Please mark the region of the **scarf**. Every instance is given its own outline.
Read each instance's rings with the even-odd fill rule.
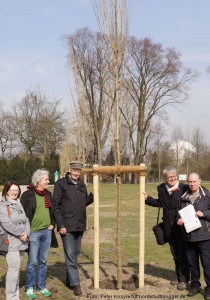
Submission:
[[[177,182],[174,186],[170,187],[166,184],[168,183],[165,183],[165,185],[166,189],[170,196],[173,192],[174,192],[179,189],[178,185],[179,187],[179,181],[177,181]]]
[[[48,208],[52,207],[51,206],[51,203],[49,198],[48,197],[47,193],[47,189],[42,190],[38,190],[37,188],[32,185],[30,185],[26,188],[31,189],[29,188],[34,188],[35,193],[41,196],[44,196],[45,203],[45,207]]]

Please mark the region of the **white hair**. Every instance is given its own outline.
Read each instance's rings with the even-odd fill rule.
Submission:
[[[32,176],[32,184],[36,187],[38,184],[42,179],[44,175],[48,175],[49,177],[49,171],[45,169],[38,169],[37,172],[36,170]]]
[[[176,168],[168,166],[169,167],[166,167],[163,171],[163,175],[165,176],[169,173],[173,173],[177,174],[177,172]]]

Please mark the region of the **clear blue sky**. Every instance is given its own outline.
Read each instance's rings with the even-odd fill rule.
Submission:
[[[96,21],[93,11],[91,0],[0,0],[0,98],[5,104],[5,109],[11,105],[16,100],[20,100],[27,90],[40,88],[43,93],[63,99],[63,106],[68,107],[71,103],[68,83],[69,71],[66,67],[65,57],[66,53],[65,45],[61,37],[66,34],[73,34],[78,28],[87,27],[94,31],[98,30]],[[197,82],[192,84],[191,94],[188,105],[183,107],[178,110],[170,109],[170,121],[167,132],[170,132],[173,126],[180,125],[185,129],[192,128],[196,125],[202,128],[210,141],[210,119],[209,115],[210,109],[210,76],[206,70],[210,63],[210,0],[197,1],[189,0],[128,0],[130,13],[130,25],[129,34],[140,38],[149,37],[155,42],[161,43],[165,47],[175,47],[182,55],[182,60],[185,65],[197,70],[200,74]]]

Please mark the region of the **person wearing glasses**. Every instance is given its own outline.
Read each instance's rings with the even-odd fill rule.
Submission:
[[[200,227],[187,233],[184,224],[184,220],[178,214],[177,220],[177,224],[181,226],[184,239],[186,243],[186,253],[189,262],[191,275],[191,287],[187,296],[193,297],[200,292],[200,275],[201,273],[199,260],[203,268],[204,279],[206,283],[205,292],[205,299],[210,300],[210,194],[205,188],[201,186],[201,181],[200,177],[198,173],[190,173],[188,176],[188,182],[189,188],[187,192],[181,197],[180,205],[180,209],[185,207],[189,205],[193,205],[195,212],[195,216],[199,217],[200,223]]]
[[[180,204],[180,199],[183,194],[188,190],[188,185],[180,183],[178,180],[177,173],[176,169],[172,167],[166,167],[163,171],[163,175],[165,182],[161,184],[157,187],[158,195],[157,199],[149,196],[145,192],[145,204],[155,207],[159,207],[159,206],[163,208],[163,223],[165,235],[170,246],[171,253],[175,264],[175,269],[177,280],[175,281],[171,281],[171,285],[176,285],[178,290],[184,290],[187,288],[187,284],[190,280],[189,266],[186,255],[185,244],[180,227],[177,224],[177,219],[176,221],[177,214]]]
[[[6,183],[3,189],[2,194],[2,198],[0,202],[0,251],[6,254],[7,267],[6,280],[6,300],[19,300],[19,285],[20,267],[23,256],[25,251],[28,247],[28,240],[30,233],[30,225],[19,199],[21,192],[20,186],[15,182],[10,181]]]

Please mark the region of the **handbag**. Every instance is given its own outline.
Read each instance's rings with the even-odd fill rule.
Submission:
[[[6,231],[5,232],[1,226],[0,242],[0,255],[6,256],[6,255],[8,251],[9,240],[8,239],[8,233]],[[10,209],[8,205],[7,206],[7,212],[10,219]]]
[[[160,208],[160,200],[159,202],[159,206],[158,211],[157,222],[155,226],[153,226],[152,230],[153,230],[156,240],[157,244],[160,245],[165,245],[163,244],[167,243],[167,239],[165,235],[164,229],[163,222],[157,223],[159,222]]]

